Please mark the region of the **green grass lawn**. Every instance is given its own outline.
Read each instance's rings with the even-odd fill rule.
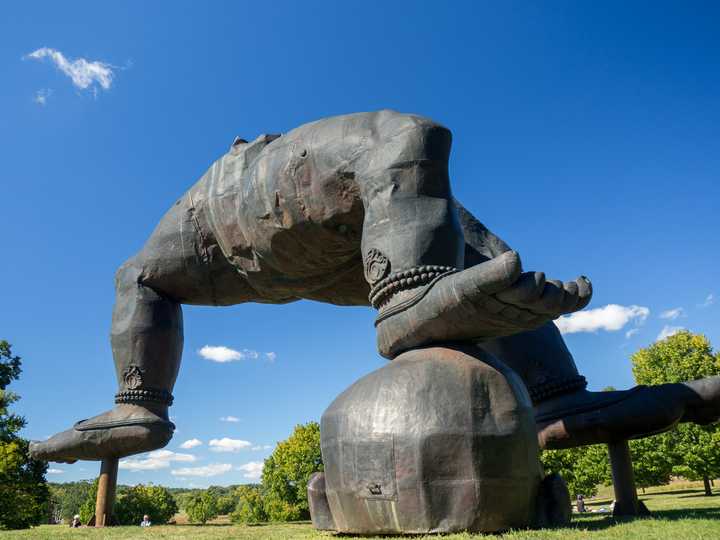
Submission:
[[[675,540],[698,539],[720,539],[720,493],[720,489],[715,497],[705,497],[696,483],[648,489],[647,493],[640,496],[652,513],[654,517],[634,520],[617,520],[609,515],[597,514],[575,515],[570,528],[535,531],[515,531],[500,535],[489,536],[492,540],[546,539],[569,540],[588,539],[592,540],[611,539],[668,539]],[[220,522],[204,526],[184,525],[156,526],[146,530],[135,527],[120,527],[105,529],[73,529],[60,525],[46,525],[29,530],[0,533],[0,537],[14,540],[31,539],[107,538],[120,540],[141,538],[160,539],[195,539],[206,540],[223,538],[244,540],[277,539],[348,539],[354,537],[315,532],[309,523],[273,524],[258,526],[235,526]],[[608,507],[611,501],[608,490],[604,490],[599,497],[587,502],[590,509]],[[455,534],[440,537],[449,540],[475,538],[479,535]]]

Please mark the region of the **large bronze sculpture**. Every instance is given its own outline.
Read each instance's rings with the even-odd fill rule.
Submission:
[[[193,187],[170,208],[141,251],[117,272],[111,340],[119,388],[115,408],[30,447],[34,457],[53,461],[98,460],[121,457],[160,448],[171,439],[174,427],[167,417],[182,352],[182,304],[227,305],[249,302],[285,303],[303,298],[343,305],[372,305],[375,309],[379,353],[394,362],[350,387],[327,411],[322,422],[323,455],[328,471],[310,485],[315,520],[321,527],[358,532],[409,532],[499,529],[556,523],[565,503],[556,479],[543,480],[537,457],[538,447],[555,448],[624,440],[662,431],[682,421],[706,423],[720,418],[720,378],[610,393],[590,393],[552,320],[586,306],[592,294],[586,278],[562,283],[537,272],[523,272],[518,255],[452,198],[448,173],[451,132],[426,118],[389,111],[335,117],[304,125],[282,136],[262,136],[250,143],[239,138]],[[509,497],[504,503],[487,495],[501,485]]]

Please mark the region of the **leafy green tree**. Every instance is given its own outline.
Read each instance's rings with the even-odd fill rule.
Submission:
[[[0,340],[0,441],[9,442],[17,439],[17,434],[26,424],[25,419],[18,415],[9,412],[9,407],[20,398],[16,395],[6,389],[12,381],[18,379],[21,372],[21,357],[12,354],[11,346],[6,340]]]
[[[643,349],[638,350],[632,357],[633,371],[636,381],[640,384],[658,384],[682,382],[716,375],[720,375],[720,355],[714,354],[712,346],[705,336],[682,331]],[[720,432],[717,425],[701,426],[690,424],[681,424],[675,429],[663,435],[661,440],[667,456],[671,459],[673,474],[680,475],[692,480],[703,479],[706,495],[712,495],[710,479],[720,475]]]
[[[219,515],[229,515],[234,511],[237,504],[237,500],[234,496],[228,495],[221,495],[223,496],[218,496],[217,505]]]
[[[646,487],[664,485],[670,482],[673,471],[673,460],[671,455],[668,451],[665,434],[629,441],[630,452],[633,465],[633,469],[636,486],[644,491]]]
[[[96,478],[90,486],[84,501],[81,505],[78,512],[81,523],[88,524],[94,515],[95,514],[96,502],[98,487],[98,481]],[[118,510],[115,507],[113,511]]]
[[[674,431],[666,434],[671,453],[675,458],[675,464],[673,468],[673,474],[692,480],[703,480],[706,497],[712,495],[711,479],[716,478],[720,475],[720,431],[717,426],[702,426],[691,424],[682,424]]]
[[[188,502],[194,495],[202,492],[202,490],[196,489],[190,489],[192,490],[187,490],[174,494],[174,496],[181,512],[186,512]]]
[[[572,497],[581,494],[585,496],[592,496],[596,494],[600,484],[609,484],[611,475],[606,445],[595,445],[559,450],[546,450],[541,452],[541,461],[546,473],[559,473],[566,482]]]
[[[47,519],[47,503],[49,499],[49,493],[44,478],[46,464],[29,459],[27,453],[27,442],[21,439],[8,442],[0,442],[0,529],[20,529],[41,523]]]
[[[153,524],[167,524],[178,511],[178,507],[174,497],[168,489],[161,486],[145,485],[140,484],[129,488],[125,486],[118,486],[117,496],[113,509],[113,516],[120,525],[138,525],[146,513]],[[87,489],[85,498],[78,511],[81,522],[85,524],[89,523],[95,512],[98,483],[97,478]]]
[[[50,495],[45,478],[47,464],[30,458],[28,451],[28,441],[16,435],[26,424],[24,418],[9,411],[9,406],[19,399],[17,395],[7,390],[10,383],[18,378],[21,372],[21,359],[12,353],[10,344],[2,339],[0,343],[0,529],[21,529],[46,521],[49,516],[48,508]]]
[[[213,492],[205,490],[194,494],[187,500],[185,510],[189,520],[194,523],[200,523],[204,524],[208,521],[218,516],[217,497]]]
[[[78,514],[81,506],[88,497],[89,493],[92,488],[92,482],[88,481],[79,481],[60,484],[49,484],[50,491],[52,496],[53,510],[53,515],[58,518],[69,522],[75,514]]]
[[[641,349],[632,355],[632,370],[636,380],[640,384],[659,384],[680,382],[708,377],[720,374],[720,356],[713,354],[713,347],[704,335],[692,333],[688,331],[681,331],[646,348]]]
[[[236,490],[237,505],[235,510],[231,516],[232,521],[236,523],[256,523],[268,521],[268,516],[265,510],[261,486],[251,485],[241,485]]]
[[[164,524],[169,522],[178,511],[177,503],[171,493],[163,486],[143,485],[137,485],[118,498],[114,510],[114,514],[119,524],[124,525],[138,525],[142,520],[146,513],[153,524]]]
[[[305,425],[297,425],[289,438],[279,443],[270,457],[265,460],[262,478],[262,483],[264,490],[264,508],[271,521],[290,521],[310,518],[307,496],[307,486],[310,476],[315,472],[322,471],[323,467],[320,446],[320,425],[316,422],[310,422]]]

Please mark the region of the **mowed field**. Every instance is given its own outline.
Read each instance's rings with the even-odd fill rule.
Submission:
[[[696,484],[682,484],[669,487],[650,488],[640,497],[653,513],[653,517],[633,520],[618,520],[607,514],[595,513],[574,516],[570,528],[534,531],[512,531],[504,534],[487,536],[494,540],[530,540],[553,539],[561,540],[641,539],[645,540],[660,539],[682,540],[689,539],[720,539],[720,487],[714,497],[705,497],[701,488]],[[201,540],[228,539],[252,540],[269,539],[347,539],[353,536],[316,532],[309,523],[275,524],[251,526],[233,526],[225,519],[220,518],[215,522],[204,526],[194,525],[182,525],[156,526],[146,530],[136,527],[120,527],[105,529],[73,529],[60,525],[47,525],[24,531],[0,532],[0,538],[16,540],[88,538],[125,540],[141,538],[158,539],[197,539]],[[595,510],[609,507],[611,498],[607,489],[597,498],[589,501],[588,508]],[[476,538],[482,536],[463,533],[443,536],[437,535],[411,538],[441,538],[449,540]],[[363,537],[388,539],[397,537]],[[184,521],[180,515],[178,522]]]

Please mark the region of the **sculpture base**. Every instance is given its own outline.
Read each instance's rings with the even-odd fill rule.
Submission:
[[[386,366],[357,381],[331,404],[321,419],[321,442],[325,473],[312,479],[308,491],[313,522],[317,528],[359,534],[490,532],[552,524],[559,519],[565,520],[570,506],[568,491],[557,490],[557,481],[543,489],[533,409],[528,394],[518,376],[498,360],[478,348],[467,344],[450,344],[445,347],[431,347],[405,352]]]

